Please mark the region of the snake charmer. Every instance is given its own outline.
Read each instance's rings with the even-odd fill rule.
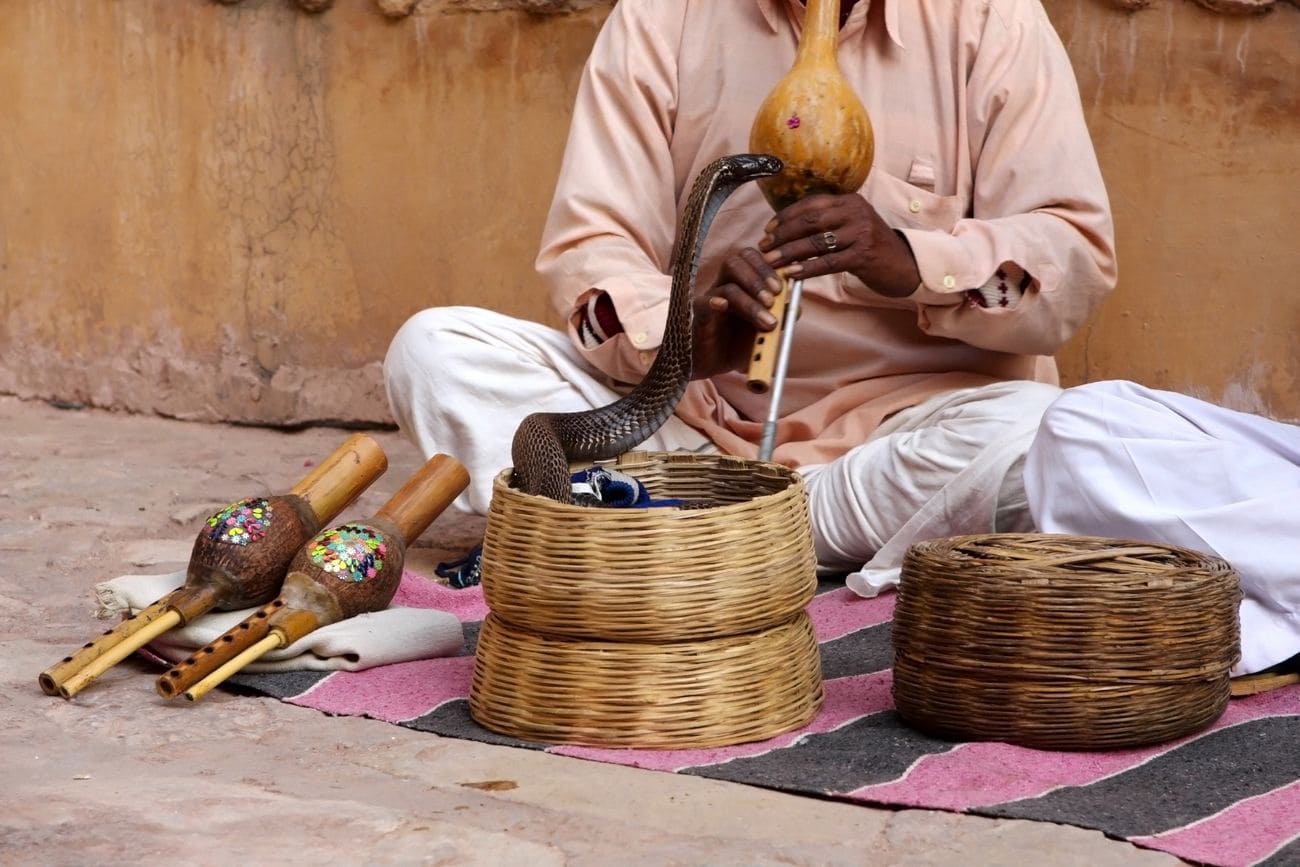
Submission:
[[[702,246],[695,298],[692,378],[672,415],[642,447],[755,457],[768,399],[746,389],[744,365],[757,332],[770,330],[777,269],[805,280],[772,459],[800,470],[806,481],[818,561],[824,571],[847,573],[852,588],[870,596],[895,583],[903,552],[915,540],[955,534],[1032,529],[1020,471],[1043,410],[1059,393],[1054,356],[1114,286],[1116,269],[1110,209],[1068,57],[1039,0],[841,0],[838,64],[870,114],[875,134],[874,167],[856,193],[811,195],[775,213],[753,183],[736,190],[720,209]],[[565,154],[536,264],[565,330],[472,307],[429,308],[414,315],[398,330],[385,359],[386,390],[397,422],[424,454],[452,453],[469,468],[472,484],[456,505],[484,514],[496,473],[512,464],[511,441],[522,418],[534,412],[578,412],[608,405],[631,391],[651,367],[664,333],[675,240],[696,177],[720,156],[749,152],[749,130],[765,94],[791,68],[806,12],[798,0],[619,0],[600,31],[582,75]]]

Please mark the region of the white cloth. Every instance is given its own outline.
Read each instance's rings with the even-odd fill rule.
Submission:
[[[289,646],[271,651],[243,670],[250,673],[302,670],[340,670],[357,671],[387,664],[456,654],[465,645],[462,623],[451,613],[432,609],[390,607],[382,611],[359,615],[315,630]],[[125,575],[96,585],[97,617],[107,619],[133,615],[184,583],[185,570],[153,575]],[[170,630],[149,644],[149,649],[170,662],[179,662],[225,633],[257,609],[228,612],[210,612],[177,629]]]
[[[1142,539],[1186,547],[1223,557],[1238,571],[1244,595],[1240,608],[1242,658],[1232,675],[1254,673],[1300,653],[1300,541],[1300,427],[1228,409],[1176,393],[1154,390],[1126,381],[1108,381],[1069,389],[1050,407],[1027,459],[1024,477],[1031,513],[1043,531]]]
[[[946,392],[889,418],[866,442],[826,465],[800,469],[807,481],[815,547],[823,567],[842,572],[864,567],[848,580],[855,591],[869,596],[897,583],[902,557],[911,542],[958,533],[1025,530],[1030,525],[1018,471],[1043,409],[1061,392],[1058,387],[1029,381],[1010,381]],[[384,365],[390,403],[400,426],[425,454],[440,452],[456,455],[475,480],[457,506],[482,514],[490,504],[492,478],[511,463],[510,443],[519,421],[529,412],[581,410],[606,405],[619,395],[580,358],[565,334],[542,325],[474,307],[429,308],[410,319],[395,336]],[[643,446],[654,450],[717,453],[717,446],[675,416]]]
[[[865,443],[829,464],[802,469],[807,483],[818,561],[826,569],[863,567],[848,575],[846,583],[855,593],[870,597],[898,585],[905,550],[916,541],[965,534],[1032,530],[1020,476],[1024,458],[1045,408],[1061,393],[1056,386],[1026,381],[1010,381],[941,394],[890,418]]]
[[[580,357],[565,334],[544,325],[473,307],[430,308],[411,317],[395,334],[383,366],[389,402],[400,428],[426,456],[441,452],[452,455],[466,467],[472,482],[455,503],[457,508],[475,514],[487,514],[494,477],[512,465],[511,444],[517,426],[529,413],[582,411],[608,405],[621,395]],[[642,446],[647,450],[711,453],[718,451],[709,440],[674,416]]]

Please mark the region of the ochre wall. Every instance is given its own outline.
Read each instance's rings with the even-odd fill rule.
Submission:
[[[10,0],[0,28],[0,392],[188,417],[291,425],[316,420],[388,422],[379,368],[389,337],[406,316],[427,305],[468,303],[553,322],[532,270],[580,67],[609,3],[598,0],[341,0],[325,12],[308,16],[287,0],[249,0],[230,6],[202,0]],[[1060,357],[1067,383],[1121,376],[1288,418],[1299,418],[1300,249],[1295,230],[1300,179],[1300,9],[1280,2],[1268,15],[1237,17],[1211,12],[1188,0],[1163,0],[1131,13],[1106,0],[1046,0],[1071,53],[1116,213],[1122,284],[1104,309]]]
[[[315,419],[388,420],[379,367],[388,340],[405,317],[427,305],[485,303],[522,316],[545,317],[532,269],[581,65],[606,10],[543,17],[510,11],[444,14],[437,9],[390,21],[368,0],[348,0],[319,15],[305,15],[287,0],[249,0],[230,7],[203,0],[16,0],[0,22],[0,308],[0,391],[193,417],[290,424]]]
[[[1277,2],[1269,15],[1238,17],[1211,12],[1187,0],[1159,0],[1141,11],[1125,15],[1096,0],[1048,0],[1046,4],[1072,58],[1115,215],[1120,279],[1115,293],[1060,357],[1063,377],[1071,383],[1119,377],[1193,394],[1234,408],[1300,420],[1300,159],[1300,7]],[[1206,0],[1224,9],[1235,0]]]

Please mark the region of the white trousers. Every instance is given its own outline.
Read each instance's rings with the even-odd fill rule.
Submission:
[[[440,452],[451,455],[467,468],[471,484],[454,505],[464,511],[484,515],[489,507],[494,477],[512,464],[511,445],[517,425],[530,413],[584,411],[609,404],[622,395],[579,356],[564,333],[547,326],[474,307],[429,308],[412,316],[395,334],[383,366],[389,403],[398,424],[426,458]],[[674,416],[640,448],[658,451],[718,452],[711,441]]]
[[[1232,564],[1239,575],[1245,597],[1240,607],[1242,658],[1233,675],[1256,672],[1300,653],[1300,567],[1296,539],[1300,524],[1300,428],[1228,409],[1179,394],[1149,389],[1127,381],[1093,383],[1066,391],[1048,411],[1027,459],[1024,478],[1032,514],[1043,531],[1153,540],[1218,555]]]
[[[953,391],[894,415],[861,445],[829,464],[801,468],[807,487],[817,556],[825,570],[849,572],[848,585],[866,596],[896,584],[902,557],[911,542],[954,534],[1027,530],[1032,527],[1020,477],[1024,457],[1045,407],[1061,392],[1055,386],[1018,381]],[[455,505],[478,515],[487,512],[494,477],[511,464],[510,447],[515,429],[524,416],[535,411],[580,411],[609,404],[620,394],[582,360],[563,333],[546,326],[474,307],[446,307],[423,310],[405,323],[393,339],[384,364],[388,398],[397,423],[427,457],[439,451],[456,457],[471,473],[470,487]],[[653,450],[717,453],[715,444],[675,416],[642,447]]]

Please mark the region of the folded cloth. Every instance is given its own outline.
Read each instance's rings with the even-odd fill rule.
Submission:
[[[464,645],[464,635],[460,620],[450,613],[434,609],[391,607],[382,611],[364,614],[322,627],[285,648],[271,651],[244,669],[248,673],[300,670],[361,670],[377,666],[420,659],[456,655]],[[97,601],[96,617],[104,619],[133,615],[184,583],[185,570],[153,575],[124,575],[95,586]],[[210,612],[179,628],[167,631],[148,646],[150,650],[166,660],[177,663],[239,623],[256,609],[238,611]],[[402,582],[422,580],[408,574],[403,576]]]

